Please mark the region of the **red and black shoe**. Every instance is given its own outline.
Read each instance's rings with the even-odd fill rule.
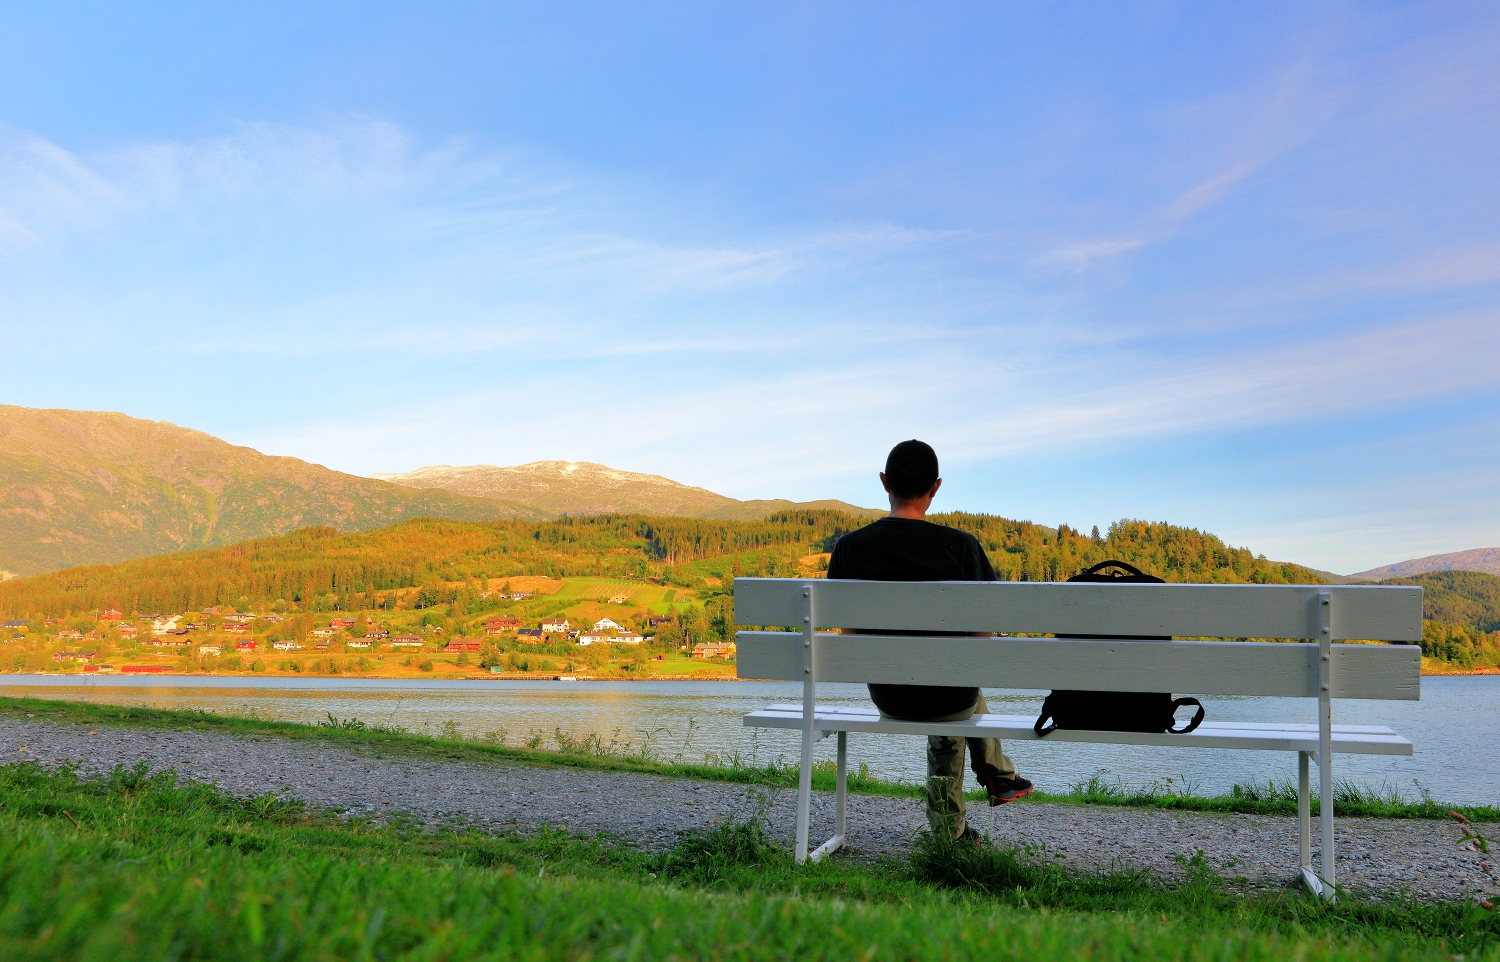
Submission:
[[[1019,775],[1007,776],[994,776],[979,779],[986,789],[991,807],[1003,805],[1030,794],[1034,789],[1033,783]]]

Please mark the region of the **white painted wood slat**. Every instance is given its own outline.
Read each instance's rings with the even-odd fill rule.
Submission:
[[[838,731],[877,734],[920,735],[942,734],[957,737],[985,737],[1058,743],[1098,743],[1146,746],[1317,752],[1320,736],[1316,726],[1292,725],[1280,730],[1263,726],[1238,728],[1232,723],[1204,724],[1193,732],[1184,734],[1055,730],[1043,738],[1034,732],[1032,717],[1011,715],[977,715],[965,722],[911,722],[881,717],[876,712],[826,711],[819,709],[813,716],[815,726],[826,732]],[[1388,729],[1384,732],[1347,731],[1345,726],[1334,726],[1331,750],[1336,754],[1367,754],[1410,756],[1414,750],[1411,742]],[[804,720],[800,707],[786,706],[789,710],[764,709],[744,716],[744,726],[801,730]]]
[[[1233,722],[1204,721],[1198,730],[1223,729],[1278,732],[1285,731],[1303,731],[1316,733],[1319,729],[1318,724]],[[849,717],[859,719],[880,718],[878,710],[871,707],[824,705],[816,708],[816,716]],[[1333,725],[1333,732],[1348,734],[1397,735],[1395,730],[1387,726],[1359,725]],[[800,712],[801,706],[791,703],[769,705],[760,711],[775,713]],[[1027,716],[1002,716],[1023,718]]]
[[[735,581],[736,618],[739,624],[802,628],[802,587],[812,583],[817,596],[818,626],[856,629],[1126,635],[1163,635],[1181,637],[1318,639],[1320,632],[1318,593],[1331,591],[1334,601],[1333,639],[1419,641],[1421,637],[1422,589],[1408,586],[1289,586],[1168,584],[1163,585],[1014,582],[987,583],[925,582],[916,583],[742,578]]]
[[[813,655],[813,676],[823,682],[941,685],[1038,689],[1078,689],[1297,697],[1315,697],[1319,694],[1318,645],[1301,643],[1166,641],[817,634]],[[1420,648],[1406,645],[1335,645],[1332,697],[1343,698],[1417,700],[1420,696]],[[737,674],[743,678],[802,681],[805,651],[802,633],[741,631],[737,636]]]

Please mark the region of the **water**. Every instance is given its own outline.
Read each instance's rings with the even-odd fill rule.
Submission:
[[[774,702],[800,702],[800,685],[781,682],[660,682],[438,681],[195,677],[153,678],[0,675],[0,692],[11,695],[166,708],[188,708],[311,723],[332,715],[438,735],[448,726],[472,737],[501,732],[512,746],[540,733],[549,747],[556,728],[575,738],[593,735],[637,748],[648,744],[660,759],[696,762],[737,756],[747,761],[795,761],[800,747],[796,732],[743,728],[741,716]],[[1419,785],[1441,801],[1500,805],[1500,676],[1423,678],[1421,702],[1339,700],[1333,704],[1336,723],[1389,725],[1415,743],[1414,757],[1337,756],[1336,777],[1374,786],[1390,785],[1414,796]],[[1046,790],[1061,791],[1101,770],[1132,788],[1168,781],[1204,794],[1224,793],[1236,782],[1294,781],[1296,757],[1289,753],[1013,742],[1006,744],[1020,771]],[[925,777],[924,746],[918,737],[853,735],[850,740],[852,764],[867,763],[873,775],[914,783]],[[1316,722],[1314,700],[1209,696],[1203,698],[1210,720]],[[1040,708],[1042,691],[985,690],[992,712],[1035,715]],[[868,705],[863,685],[819,685],[820,702]],[[820,758],[832,758],[832,738],[816,746]]]

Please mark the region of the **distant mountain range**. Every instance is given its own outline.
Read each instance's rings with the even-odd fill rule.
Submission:
[[[473,520],[543,517],[527,505],[466,497],[439,490],[419,490],[346,474],[293,458],[268,456],[198,431],[120,414],[0,406],[0,569],[24,575],[80,564],[107,563],[164,552],[218,546],[313,525],[331,525],[342,530],[365,530],[420,516]]]
[[[109,563],[166,552],[219,546],[321,524],[345,531],[368,530],[422,515],[455,520],[544,519],[565,513],[631,512],[749,520],[788,507],[826,507],[863,511],[841,502],[740,501],[653,476],[614,471],[601,465],[548,462],[516,468],[431,468],[405,475],[362,478],[293,458],[269,456],[191,429],[116,413],[34,409],[0,404],[0,579],[83,564]]]
[[[835,500],[796,503],[785,500],[761,500],[741,501],[698,487],[685,485],[660,476],[616,470],[601,464],[585,462],[543,461],[508,467],[481,465],[463,467],[429,466],[404,474],[376,474],[371,477],[413,488],[439,489],[464,496],[497,499],[524,504],[553,516],[564,514],[628,513],[755,521],[773,512],[794,508],[839,510],[854,514],[883,513]]]
[[[1400,577],[1410,577],[1431,572],[1457,570],[1483,572],[1500,576],[1500,547],[1475,549],[1429,556],[1379,567],[1346,576],[1350,579],[1367,580],[1381,580]]]

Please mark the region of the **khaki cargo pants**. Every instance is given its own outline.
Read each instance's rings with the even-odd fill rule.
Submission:
[[[1012,777],[1016,771],[1013,761],[1002,752],[1000,739],[976,738],[963,739],[947,736],[928,736],[926,808],[928,820],[934,832],[954,839],[964,831],[966,806],[963,790],[963,767],[965,743],[971,756],[971,766],[977,778],[983,780],[993,776]],[[974,707],[958,713],[936,717],[904,720],[941,722],[966,720],[975,714],[989,714],[982,691]]]

